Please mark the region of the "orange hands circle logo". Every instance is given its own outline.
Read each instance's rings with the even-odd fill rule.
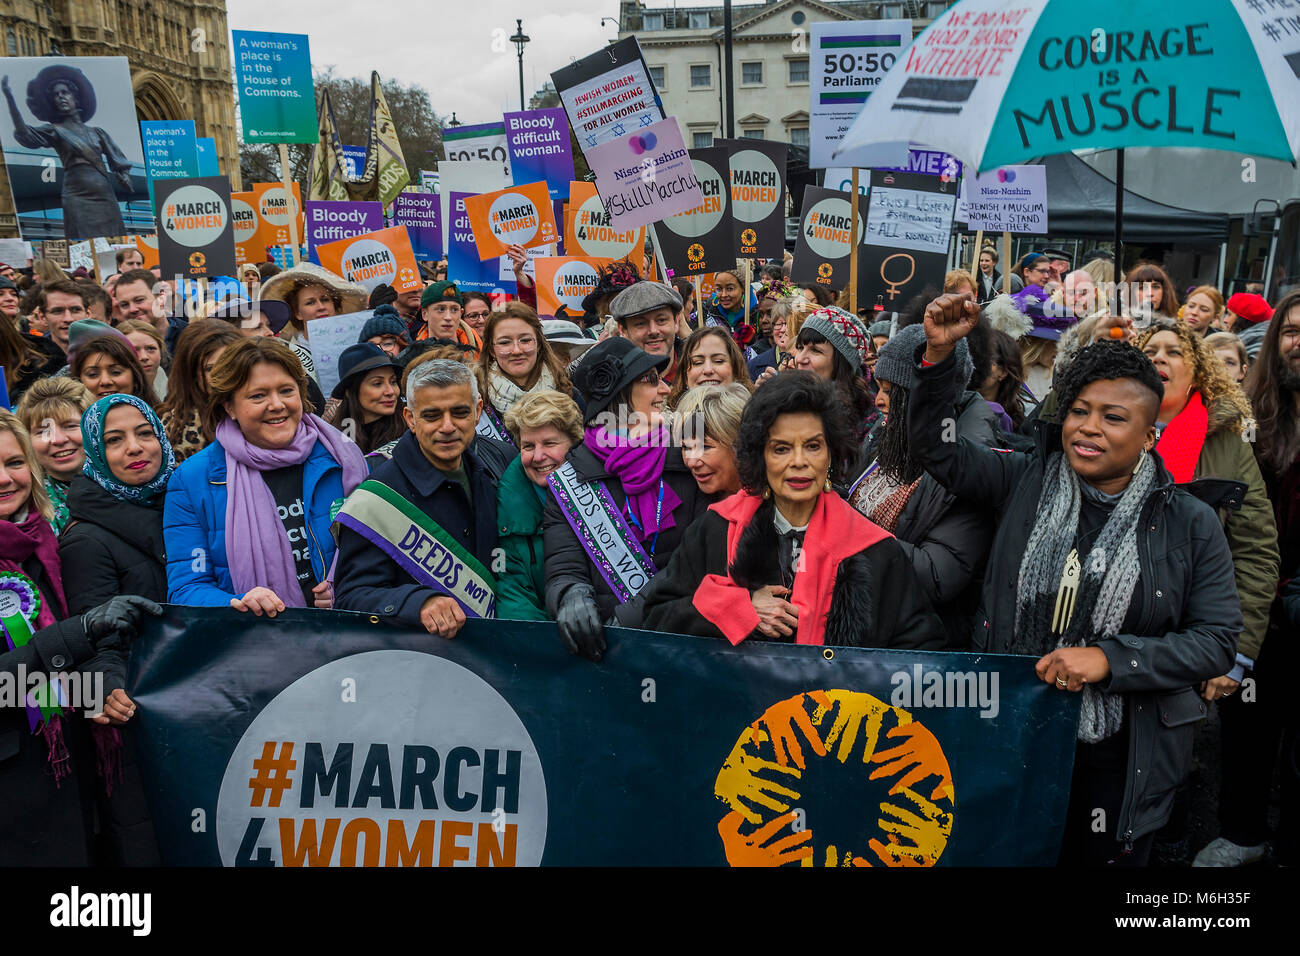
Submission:
[[[741,232],[741,241],[744,245],[751,246],[757,242],[757,236],[755,230],[748,228]]]
[[[698,243],[692,243],[687,250],[687,255],[691,262],[699,262],[703,260],[705,253],[703,246]]]
[[[733,866],[932,866],[938,861],[951,835],[955,808],[954,787],[946,758],[935,736],[907,712],[863,693],[840,690],[814,690],[775,704],[741,734],[715,779],[715,795],[728,809],[717,825],[728,863]]]
[[[190,254],[188,258],[189,263],[192,267],[199,268],[204,267],[206,260],[205,254],[196,251]]]
[[[822,278],[830,278],[833,272],[833,268],[829,263],[823,262],[818,267],[818,275]]]

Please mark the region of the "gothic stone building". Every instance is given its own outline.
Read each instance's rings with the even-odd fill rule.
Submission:
[[[215,138],[220,170],[239,188],[239,160],[225,0],[1,0],[0,5],[0,56],[127,56],[130,66],[139,121],[194,119],[198,135]],[[0,237],[18,235],[8,180],[0,157]]]

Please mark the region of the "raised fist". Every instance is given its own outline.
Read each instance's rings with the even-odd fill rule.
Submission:
[[[927,306],[924,313],[924,327],[927,341],[926,360],[932,364],[942,361],[954,350],[958,341],[970,333],[979,322],[980,310],[973,294],[968,292],[941,295]]]

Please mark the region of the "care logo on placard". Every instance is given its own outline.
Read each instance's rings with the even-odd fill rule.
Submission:
[[[547,826],[547,794],[541,761],[526,727],[506,700],[476,674],[449,660],[415,651],[381,650],[347,656],[309,672],[279,693],[250,723],[226,766],[217,801],[216,834],[221,861],[228,866],[537,866],[544,852]]]
[[[189,265],[196,269],[202,269],[206,264],[206,256],[201,252],[197,251],[189,255],[188,259]]]
[[[815,204],[809,212],[804,225],[804,235],[809,247],[819,259],[839,259],[849,254],[851,214],[851,206],[849,200],[837,198],[825,198]],[[865,231],[860,212],[859,217],[859,238]]]
[[[187,185],[177,190],[168,197],[162,210],[161,227],[173,242],[192,248],[207,246],[216,240],[227,227],[227,207],[220,195],[208,187],[200,185]]]
[[[830,263],[824,262],[819,264],[817,271],[821,278],[829,279],[832,275],[834,270]]]
[[[741,222],[761,222],[775,210],[781,197],[780,174],[771,158],[763,152],[751,149],[742,151],[731,157],[730,164],[732,209],[734,218]]]
[[[598,195],[593,195],[579,206],[574,221],[574,234],[583,253],[589,256],[620,259],[634,250],[639,232],[638,228],[620,232],[610,226],[611,219]]]
[[[519,193],[507,192],[494,200],[489,208],[489,226],[494,236],[505,245],[522,244],[530,240],[536,233],[539,227],[540,217],[535,204],[527,197]]]
[[[341,269],[346,280],[360,284],[379,283],[392,284],[397,275],[396,257],[390,248],[381,242],[371,238],[361,238],[349,245],[341,258]]]
[[[693,263],[697,263],[703,260],[705,253],[704,247],[698,243],[692,243],[687,249],[687,255],[689,260]]]
[[[556,300],[572,311],[579,313],[583,311],[583,299],[594,290],[599,280],[598,270],[589,263],[578,261],[566,263],[555,271],[552,287]]]
[[[298,214],[297,205],[291,192],[282,186],[265,190],[261,195],[259,201],[259,207],[262,218],[269,223],[278,227],[287,227],[290,223],[292,217]]]
[[[243,200],[232,197],[231,204],[234,239],[235,243],[243,243],[252,239],[256,233],[258,228],[257,214],[253,206]]]
[[[709,233],[719,222],[723,216],[726,184],[724,178],[710,165],[698,159],[692,159],[693,167],[703,198],[703,204],[691,210],[665,219],[664,224],[676,234],[686,238],[695,238]]]
[[[774,704],[741,733],[715,779],[715,795],[726,809],[717,827],[727,862],[733,866],[933,866],[945,850],[954,825],[955,793],[949,763],[935,735],[908,712],[865,693],[834,689],[809,691]]]

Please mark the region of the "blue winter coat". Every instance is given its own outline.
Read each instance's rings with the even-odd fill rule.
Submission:
[[[225,538],[225,519],[227,498],[225,449],[216,440],[183,463],[169,480],[163,522],[169,602],[199,606],[228,606],[231,599],[243,596],[236,591],[230,573]],[[323,581],[333,559],[337,548],[330,532],[332,504],[343,501],[342,467],[319,441],[305,462],[303,495],[314,577]],[[284,534],[279,526],[266,532]]]

